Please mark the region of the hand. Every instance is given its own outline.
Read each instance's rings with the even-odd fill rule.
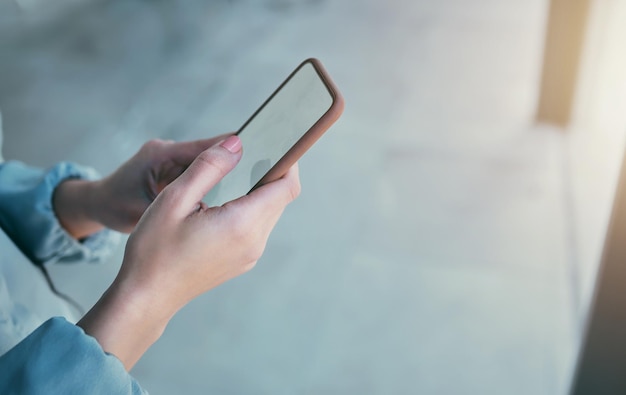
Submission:
[[[234,136],[201,153],[180,177],[164,188],[147,210],[129,239],[121,269],[115,281],[99,302],[79,323],[87,333],[95,337],[106,351],[116,355],[129,369],[160,335],[171,317],[191,299],[216,286],[251,269],[261,255],[270,233],[287,204],[299,195],[300,187],[296,165],[280,179],[262,186],[249,194],[219,207],[208,207],[201,202],[202,197],[233,168],[241,157],[240,139]]]
[[[187,142],[177,142],[158,140],[152,140],[144,144],[137,153],[113,173],[100,181],[68,180],[60,184],[55,191],[53,202],[55,211],[65,229],[75,238],[80,239],[107,227],[121,232],[130,233],[146,209],[163,189],[180,175],[200,153],[226,138],[229,133],[212,138]]]
[[[229,136],[225,134],[213,138],[187,142],[178,142],[158,140],[153,140],[146,142],[137,153],[113,173],[97,183],[98,194],[96,198],[100,203],[93,216],[106,227],[126,233],[130,233],[146,209],[163,189],[185,171],[185,170],[199,154]]]

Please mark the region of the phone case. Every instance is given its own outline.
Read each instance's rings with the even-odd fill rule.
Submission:
[[[289,169],[330,127],[342,114],[344,107],[344,100],[341,94],[320,61],[314,58],[309,58],[300,64],[249,119],[244,124],[237,133],[238,135],[272,99],[291,78],[306,64],[311,64],[314,68],[324,83],[332,98],[332,104],[328,110],[287,152],[261,179],[250,191],[255,189],[262,185],[280,178],[286,173]]]

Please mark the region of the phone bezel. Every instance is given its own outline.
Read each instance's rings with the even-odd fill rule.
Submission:
[[[238,135],[245,131],[246,126],[257,116],[276,95],[291,79],[299,70],[307,64],[311,64],[324,84],[332,98],[332,104],[326,112],[304,134],[250,190],[249,193],[262,185],[280,178],[286,173],[289,169],[329,128],[342,114],[344,107],[344,102],[343,97],[332,80],[321,62],[315,58],[309,58],[302,62],[279,86],[252,115],[235,134]]]

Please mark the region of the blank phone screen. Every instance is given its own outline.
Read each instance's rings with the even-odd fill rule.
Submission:
[[[241,160],[233,170],[202,199],[209,206],[218,206],[247,194],[263,177],[320,118],[329,110],[333,103],[333,97],[326,85],[312,64],[307,62],[300,67],[272,98],[239,132],[243,147],[243,155]]]

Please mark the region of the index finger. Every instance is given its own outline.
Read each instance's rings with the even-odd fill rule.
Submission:
[[[195,205],[229,172],[233,169],[242,157],[242,151],[241,142],[237,136],[231,136],[218,145],[215,145],[199,154],[180,176],[166,187],[161,194],[169,194],[178,195],[178,206],[184,211]]]

